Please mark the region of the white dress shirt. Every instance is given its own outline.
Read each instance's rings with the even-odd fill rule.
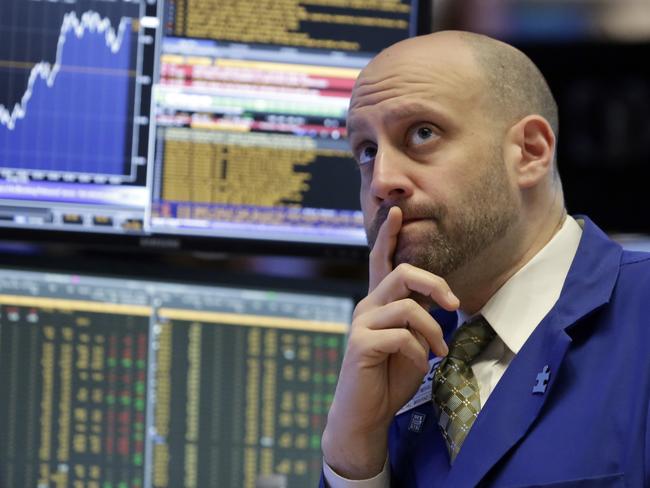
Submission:
[[[478,383],[481,405],[484,405],[508,366],[541,321],[557,302],[573,259],[577,250],[582,233],[581,225],[568,215],[561,228],[545,246],[495,293],[479,312],[490,324],[496,332],[495,338],[475,360],[471,366]],[[371,479],[365,480],[348,480],[338,475],[324,462],[324,471],[325,477],[331,488],[388,488],[390,483],[389,463],[385,462],[383,471]],[[458,325],[465,323],[470,317],[460,309],[458,315]]]

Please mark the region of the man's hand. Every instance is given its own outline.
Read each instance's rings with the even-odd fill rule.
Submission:
[[[380,472],[387,456],[387,433],[389,425],[396,412],[414,395],[428,369],[429,349],[441,357],[448,352],[440,327],[427,311],[410,296],[415,295],[426,297],[447,310],[457,310],[459,302],[443,279],[428,272],[407,264],[401,264],[393,269],[393,256],[402,222],[402,210],[393,206],[382,226],[370,255],[369,295],[356,306],[348,343],[334,399],[330,409],[322,443],[325,462],[339,474],[349,479],[369,479]]]

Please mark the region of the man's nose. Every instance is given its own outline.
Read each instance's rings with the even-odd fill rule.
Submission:
[[[407,172],[407,163],[405,155],[393,148],[378,148],[375,158],[373,168],[372,181],[370,186],[373,196],[381,201],[386,200],[397,200],[409,197],[413,191],[413,184]]]

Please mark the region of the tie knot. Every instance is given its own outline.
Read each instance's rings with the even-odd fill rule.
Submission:
[[[490,325],[484,317],[480,316],[470,322],[463,324],[456,330],[449,346],[449,352],[448,357],[457,359],[466,363],[470,363],[488,344],[493,339],[496,334]]]

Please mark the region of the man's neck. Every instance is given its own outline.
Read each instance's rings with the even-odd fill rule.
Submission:
[[[566,218],[566,211],[563,207],[553,218],[547,219],[544,225],[530,226],[524,222],[514,225],[504,237],[478,255],[469,263],[447,277],[448,283],[460,301],[461,309],[470,316],[477,313],[498,290],[518,271],[536,255],[553,237],[561,228]]]

